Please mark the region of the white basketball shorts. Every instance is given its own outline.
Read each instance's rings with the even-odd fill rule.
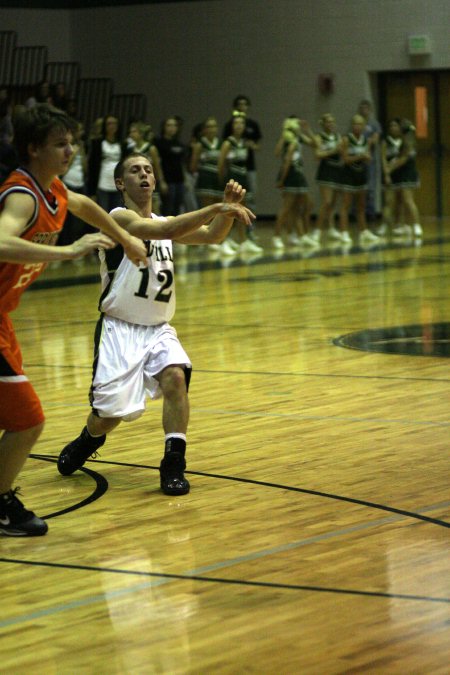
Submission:
[[[105,315],[103,319],[102,331],[97,350],[97,356],[91,392],[91,405],[100,417],[119,417],[127,421],[139,417],[145,409],[147,396],[153,399],[159,398],[163,394],[155,377],[169,365],[179,365],[188,369],[192,368],[189,358],[178,340],[176,330],[167,323],[156,326],[146,326],[133,324]]]

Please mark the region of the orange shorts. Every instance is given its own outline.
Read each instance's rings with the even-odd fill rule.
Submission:
[[[41,424],[45,419],[39,399],[34,389],[23,371],[21,351],[15,335],[12,323],[8,315],[2,314],[0,318],[0,429],[11,432],[22,431]]]

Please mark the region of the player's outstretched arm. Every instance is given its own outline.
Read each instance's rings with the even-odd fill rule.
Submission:
[[[218,216],[225,216],[232,219],[237,218],[249,225],[254,215],[239,203],[245,196],[245,192],[239,184],[231,180],[225,191],[223,202],[210,205],[197,210],[166,219],[160,219],[144,218],[129,209],[116,211],[113,215],[118,224],[132,234],[142,239],[172,239],[183,242],[186,236],[195,235],[196,231],[212,221]]]
[[[182,238],[177,238],[177,241],[187,244],[203,244],[220,243],[227,237],[235,219],[240,221],[246,225],[250,225],[252,221],[256,218],[255,214],[247,208],[241,203],[245,198],[246,191],[237,181],[229,180],[225,188],[224,193],[223,202],[219,204],[219,211],[212,221],[208,225],[201,228],[192,234]]]
[[[71,245],[58,247],[57,246],[40,244],[20,238],[34,214],[35,203],[32,197],[23,193],[14,193],[7,197],[3,211],[0,216],[0,261],[15,263],[43,263],[61,260],[67,260],[82,256],[97,248],[111,248],[116,244],[108,237],[101,233],[87,235]]]
[[[146,249],[142,241],[118,225],[115,220],[94,202],[86,196],[75,193],[68,190],[68,209],[75,215],[89,224],[99,229],[122,246],[126,255],[134,264],[139,265],[140,261],[147,266],[147,254]]]

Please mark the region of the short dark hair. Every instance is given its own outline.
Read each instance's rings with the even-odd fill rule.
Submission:
[[[14,137],[13,141],[20,163],[26,163],[30,160],[29,153],[29,145],[34,143],[37,147],[44,145],[50,133],[54,130],[73,133],[76,127],[76,122],[64,112],[49,104],[43,103],[22,111],[14,116],[13,122],[14,130]]]
[[[250,106],[251,104],[250,99],[245,95],[239,95],[235,97],[233,101],[233,108],[235,108],[237,106],[238,102],[242,100],[246,101],[247,105]]]
[[[124,168],[125,164],[130,158],[139,157],[143,157],[148,161],[151,166],[152,164],[147,154],[136,151],[132,151],[124,156],[117,164],[114,169],[114,180],[123,178],[124,172]]]

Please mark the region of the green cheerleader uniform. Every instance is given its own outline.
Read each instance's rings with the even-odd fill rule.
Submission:
[[[394,138],[389,135],[385,137],[385,141],[386,147],[385,154],[387,162],[389,163],[393,160],[399,157],[401,149],[402,143],[402,138]],[[391,181],[391,184],[386,185],[385,181],[385,177],[383,173],[383,185],[389,189],[395,189]],[[392,182],[392,176],[391,179]]]
[[[219,184],[218,175],[218,160],[220,152],[221,141],[218,137],[211,141],[202,136],[200,143],[202,147],[200,154],[198,172],[195,191],[198,197],[205,196],[218,198],[219,201],[222,196],[222,191]]]
[[[368,189],[368,166],[366,161],[362,159],[351,164],[347,165],[343,165],[340,175],[340,189],[346,192],[360,192]],[[368,153],[368,143],[366,138],[362,135],[357,139],[351,132],[347,136],[349,141],[348,152],[349,156],[356,156]]]
[[[225,183],[229,180],[233,179],[240,183],[243,188],[247,190],[247,197],[249,197],[249,185],[247,171],[248,150],[243,139],[238,140],[232,136],[229,136],[226,140],[230,143],[231,147],[227,155],[228,165],[227,174]]]
[[[414,148],[410,148],[407,154],[408,158],[405,164],[394,170],[390,174],[392,183],[391,184],[392,189],[396,190],[405,189],[414,189],[420,186],[420,182],[416,164],[416,152]],[[405,148],[405,143],[403,139],[399,152],[400,156]]]
[[[320,151],[327,151],[337,150],[334,154],[321,159],[319,163],[316,175],[316,184],[335,189],[340,189],[340,179],[342,168],[342,162],[340,153],[337,148],[341,140],[341,136],[335,133],[329,134],[322,132],[320,134]]]
[[[292,155],[292,161],[282,187],[281,188],[282,193],[297,194],[305,194],[309,191],[309,187],[303,171],[303,164],[301,144],[299,140],[294,141],[296,147],[295,148]],[[292,143],[293,142],[285,142],[283,146],[283,158],[285,157]],[[281,168],[277,178],[280,177],[282,169]]]

